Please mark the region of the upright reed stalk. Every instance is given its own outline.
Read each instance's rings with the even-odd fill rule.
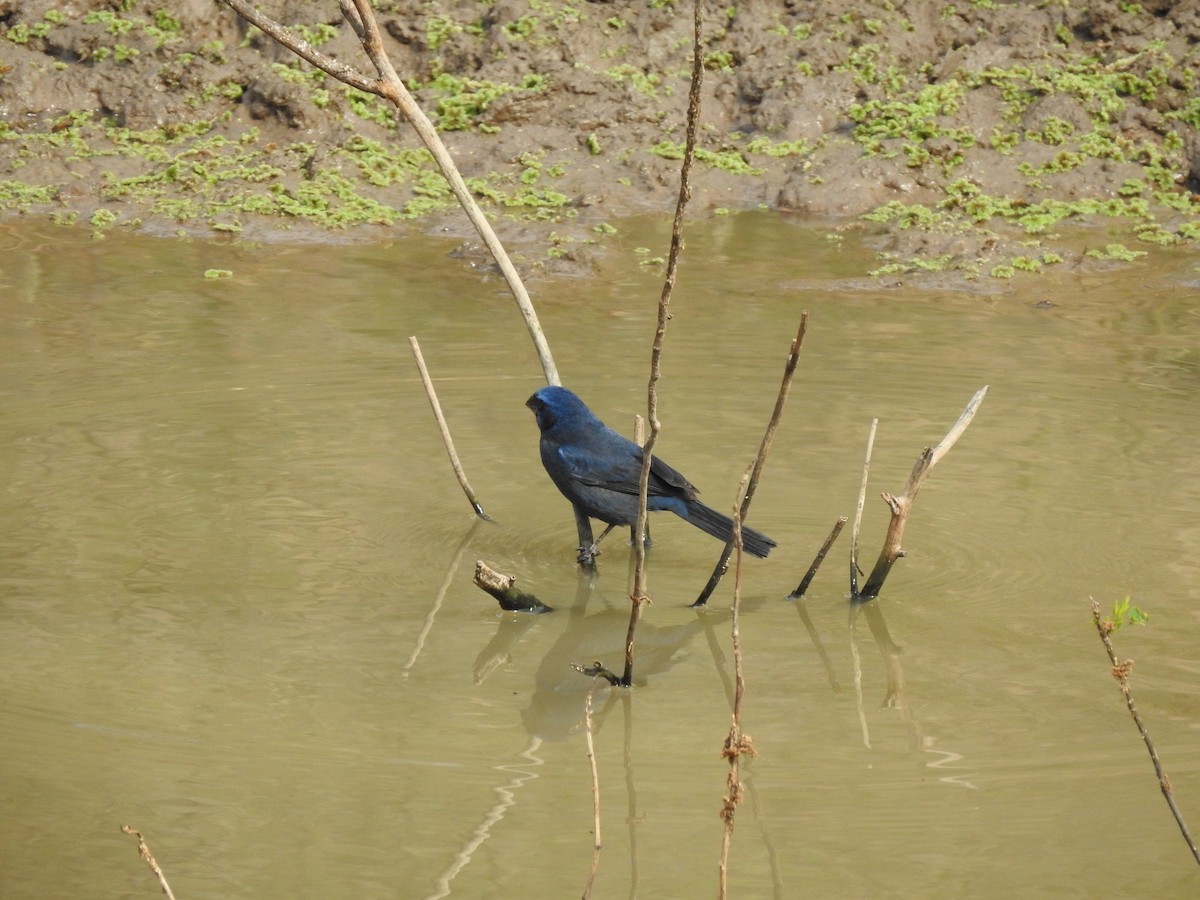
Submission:
[[[643,463],[639,481],[638,513],[634,530],[635,565],[631,595],[631,611],[625,646],[625,666],[622,678],[622,685],[631,686],[633,677],[633,652],[636,629],[644,605],[649,602],[645,564],[645,537],[647,526],[647,502],[652,453],[661,429],[658,413],[657,385],[660,377],[661,358],[671,299],[676,280],[680,255],[683,248],[684,213],[691,196],[691,176],[701,104],[701,90],[703,78],[702,9],[701,0],[693,0],[693,63],[687,115],[685,148],[681,168],[679,193],[673,223],[666,273],[659,301],[656,331],[652,347],[650,373],[647,390],[647,422],[649,431],[643,450]]]

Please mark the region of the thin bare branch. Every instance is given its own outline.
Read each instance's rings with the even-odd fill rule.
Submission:
[[[138,854],[148,865],[156,877],[163,892],[169,900],[176,900],[162,870],[151,853],[141,832],[128,825],[124,825],[120,827],[123,833],[136,836],[138,843]]]
[[[954,424],[943,439],[935,446],[931,452],[927,470],[932,468],[955,445],[972,421],[989,390],[989,386],[985,385],[974,394]],[[913,493],[918,485],[913,485]]]
[[[1112,665],[1112,674],[1120,687],[1130,714],[1149,753],[1163,795],[1196,862],[1200,865],[1200,851],[1195,843],[1176,803],[1170,783],[1158,756],[1155,746],[1148,733],[1134,704],[1129,676],[1133,666],[1133,660],[1118,661],[1111,638],[1112,623],[1102,621],[1100,607],[1095,598],[1090,598],[1094,623]]]
[[[691,196],[690,176],[693,163],[701,106],[701,91],[703,79],[703,30],[702,7],[700,0],[693,0],[693,61],[687,113],[685,145],[680,175],[680,188],[675,211],[667,268],[659,301],[656,331],[652,346],[650,373],[647,390],[647,422],[649,431],[644,444],[643,463],[639,481],[638,512],[634,528],[634,567],[630,617],[625,646],[625,667],[621,683],[628,686],[633,683],[633,651],[637,626],[644,605],[649,602],[645,563],[645,536],[647,532],[647,504],[652,454],[660,432],[657,390],[666,325],[670,318],[669,307],[676,280],[680,255],[683,248],[683,231],[685,208]]]
[[[740,759],[742,755],[757,756],[751,737],[742,731],[742,708],[745,692],[745,681],[740,636],[740,613],[742,570],[744,550],[741,514],[752,474],[748,470],[739,484],[738,501],[734,503],[733,516],[734,524],[732,538],[736,553],[734,587],[731,617],[731,636],[735,678],[731,725],[722,750],[722,756],[728,761],[727,791],[723,799],[721,815],[724,825],[719,864],[719,898],[727,898],[728,880],[728,864],[736,810],[744,794],[744,786],[740,779]]]
[[[497,264],[511,291],[531,337],[548,383],[557,386],[561,381],[547,342],[526,289],[507,253],[464,181],[453,159],[428,117],[422,111],[393,67],[383,47],[382,36],[368,0],[340,0],[343,13],[358,35],[368,57],[380,77],[372,80],[354,69],[322,53],[294,32],[254,8],[248,0],[221,0],[249,22],[304,59],[342,82],[391,101],[410,123],[435,160],[459,202]]]
[[[441,408],[436,392],[416,336],[409,336],[409,342],[420,374],[454,472],[474,512],[485,521],[489,518],[479,503],[466,475],[455,448],[451,434]]]
[[[891,511],[891,517],[881,553],[861,593],[852,590],[852,596],[860,601],[877,597],[887,576],[895,562],[904,555],[901,541],[908,517],[920,487],[932,468],[956,443],[973,419],[988,391],[986,385],[975,393],[945,437],[933,448],[925,448],[920,455],[908,479],[903,493],[899,497],[885,492],[881,495]]]
[[[340,81],[365,92],[380,94],[381,86],[378,81],[363,74],[351,67],[319,51],[294,31],[272,19],[246,0],[221,0],[248,22],[261,30],[273,39],[305,60]]]
[[[851,596],[857,596],[858,577],[861,571],[858,560],[859,543],[870,465],[879,418],[873,418],[870,426],[862,471],[859,494],[857,500],[854,525],[852,531],[852,539],[850,563],[850,588]]]
[[[847,517],[841,515],[836,522],[815,557],[809,568],[796,588],[786,599],[795,600],[803,598],[808,588],[829,551],[847,522]]]
[[[739,515],[744,519],[747,514],[773,441],[775,433],[785,407],[807,329],[808,312],[803,310],[797,333],[791,345],[775,405],[753,466],[748,485],[740,504]],[[704,606],[727,570],[733,547],[732,537],[727,542],[706,585],[692,607]]]

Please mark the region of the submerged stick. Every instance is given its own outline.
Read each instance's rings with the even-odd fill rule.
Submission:
[[[515,576],[500,573],[494,570],[481,560],[477,560],[474,579],[476,585],[497,600],[502,609],[506,611],[520,611],[540,614],[552,611],[552,608],[542,602],[535,596],[519,590],[515,586],[516,580]]]
[[[910,475],[903,493],[898,497],[885,492],[881,495],[891,510],[891,518],[881,553],[861,593],[853,592],[852,596],[858,600],[867,600],[877,597],[893,564],[904,555],[901,545],[901,539],[913,503],[922,483],[933,467],[955,444],[969,426],[988,391],[986,385],[975,393],[945,437],[933,448],[924,448]]]
[[[808,570],[798,585],[785,599],[790,600],[802,599],[822,563],[847,521],[847,517],[841,515],[838,519],[816,555]]]
[[[430,403],[454,472],[472,508],[481,519],[490,520],[475,496],[454,446],[453,440],[443,413],[431,378],[425,363],[417,338],[410,335],[409,341]]]
[[[379,77],[372,78],[319,51],[295,32],[256,9],[250,0],[221,0],[244,19],[305,60],[343,83],[391,101],[409,122],[426,148],[431,153],[459,202],[497,264],[516,302],[531,337],[548,383],[556,386],[561,383],[553,358],[528,293],[508,255],[460,174],[454,161],[431,122],[422,111],[393,67],[384,49],[380,30],[368,0],[341,0],[342,12],[355,31]]]
[[[791,345],[775,405],[751,472],[748,485],[739,505],[739,515],[743,520],[748,512],[776,430],[786,404],[807,327],[808,312],[803,310],[797,333]],[[708,582],[692,606],[703,607],[727,570],[729,559],[733,550],[733,540],[732,536],[723,549]]]
[[[1157,776],[1161,791],[1196,862],[1200,865],[1200,851],[1195,843],[1175,801],[1170,782],[1162,766],[1154,744],[1149,735],[1134,704],[1129,676],[1133,666],[1133,660],[1118,661],[1110,635],[1114,627],[1111,622],[1102,621],[1099,603],[1091,597],[1093,620],[1112,665],[1112,674],[1120,687],[1130,714],[1147,749]]]
[[[661,427],[657,413],[658,403],[657,390],[666,325],[670,318],[669,307],[677,276],[679,258],[683,248],[684,213],[691,196],[690,177],[694,159],[700,109],[704,66],[702,16],[701,0],[693,0],[693,61],[687,111],[685,145],[680,173],[680,186],[674,217],[666,272],[659,302],[655,335],[652,345],[650,373],[647,389],[647,421],[649,432],[643,447],[643,461],[639,480],[638,509],[634,530],[635,562],[631,595],[631,611],[625,646],[625,666],[621,681],[624,686],[631,686],[633,678],[633,651],[637,625],[644,605],[649,602],[645,565],[645,536],[647,532],[647,505],[652,455]]]
[[[571,664],[571,667],[576,671],[589,677],[596,678],[602,678],[614,686],[622,686],[621,677],[617,675],[607,668],[602,662],[597,660],[593,662],[591,666],[583,666],[579,664]]]
[[[879,418],[873,418],[869,431],[856,507],[855,520],[852,532],[852,540],[850,562],[850,592],[852,597],[857,596],[858,592],[858,577],[862,570],[858,563],[859,540],[868,481],[869,470]]]
[[[151,853],[141,832],[128,825],[121,825],[121,832],[136,836],[138,843],[138,854],[148,865],[156,877],[163,892],[169,900],[176,900],[162,870]]]

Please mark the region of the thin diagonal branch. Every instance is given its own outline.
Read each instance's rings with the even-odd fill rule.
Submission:
[[[748,512],[790,392],[790,388],[798,362],[808,323],[808,312],[803,310],[797,333],[791,345],[773,412],[761,442],[747,486],[739,507],[739,515],[743,521]],[[708,582],[692,606],[697,607],[704,606],[727,570],[734,543],[732,535],[723,550]]]
[[[508,255],[464,181],[447,148],[394,69],[383,47],[382,36],[370,4],[365,0],[340,0],[343,13],[359,37],[365,52],[377,71],[379,78],[369,78],[351,67],[318,51],[296,33],[257,10],[248,0],[221,0],[230,8],[284,46],[338,80],[360,90],[378,95],[392,102],[410,123],[438,165],[456,197],[500,269],[524,319],[549,385],[560,385],[561,381],[546,339],[527,291]]]
[[[1093,597],[1091,601],[1093,620],[1112,665],[1112,674],[1120,687],[1130,714],[1147,749],[1157,776],[1161,791],[1196,862],[1200,865],[1200,851],[1195,843],[1176,803],[1169,780],[1163,768],[1154,745],[1134,704],[1129,676],[1133,666],[1132,660],[1118,661],[1111,638],[1112,624],[1102,621],[1099,603]]]
[[[848,517],[840,516],[834,525],[799,584],[785,599],[790,600],[802,599],[823,561],[845,525]]]
[[[141,832],[128,825],[123,825],[120,830],[124,833],[136,836],[138,843],[138,854],[146,862],[157,879],[162,890],[168,900],[175,900],[174,895],[166,879],[165,875],[150,851]]]
[[[478,517],[485,520],[489,518],[478,501],[459,458],[447,423],[444,416],[430,375],[416,336],[410,336],[409,341],[428,398],[430,403],[455,475],[471,506]]]
[[[273,39],[305,60],[342,82],[366,92],[380,94],[380,85],[378,81],[359,72],[355,69],[319,51],[294,31],[272,19],[245,0],[221,0],[248,22],[261,30]]]

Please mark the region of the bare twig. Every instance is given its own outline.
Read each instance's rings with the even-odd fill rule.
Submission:
[[[497,264],[520,310],[549,384],[557,385],[561,382],[547,342],[528,294],[506,251],[465,183],[445,145],[396,72],[383,48],[382,37],[372,9],[367,0],[340,0],[343,13],[358,36],[379,77],[372,78],[322,53],[292,30],[275,21],[255,8],[250,0],[221,0],[240,16],[307,61],[343,83],[384,98],[393,103],[410,123],[437,163],[453,192]]]
[[[657,325],[652,347],[650,373],[647,390],[647,421],[649,432],[643,447],[643,463],[639,481],[638,512],[634,529],[635,562],[631,595],[631,609],[625,647],[625,666],[621,684],[631,686],[633,677],[633,651],[637,625],[644,605],[649,602],[645,566],[645,536],[647,532],[647,501],[652,455],[660,430],[657,390],[666,325],[670,318],[669,305],[676,281],[680,254],[683,248],[683,229],[685,208],[691,196],[690,175],[693,163],[701,104],[701,90],[703,78],[702,9],[701,0],[693,0],[693,62],[687,114],[685,146],[680,175],[680,186],[672,228],[671,241],[663,287],[659,299]]]
[[[453,440],[443,413],[431,378],[425,363],[417,338],[410,335],[409,341],[430,403],[438,425],[454,472],[472,508],[480,518],[488,520],[489,518],[478,501],[474,492],[470,485],[460,460],[454,446]]]
[[[808,311],[801,313],[801,319],[797,333],[791,345],[775,405],[756,457],[746,490],[739,506],[739,514],[743,520],[748,512],[778,425],[785,407],[807,327]],[[726,571],[733,548],[732,536],[724,547],[708,582],[692,606],[699,607],[706,605],[709,598]]]
[[[1133,666],[1133,660],[1118,661],[1111,638],[1113,623],[1102,621],[1100,607],[1095,598],[1090,598],[1094,624],[1112,664],[1112,674],[1120,687],[1130,714],[1143,740],[1153,764],[1161,791],[1196,862],[1200,865],[1200,853],[1175,801],[1170,782],[1163,768],[1154,745],[1134,704],[1129,676]]]
[[[850,562],[850,592],[852,597],[857,596],[858,578],[861,571],[858,560],[859,543],[870,465],[879,418],[873,418],[870,426],[862,471],[859,494],[857,500],[854,525],[852,531],[852,540]]]
[[[622,686],[623,684],[620,676],[608,669],[602,662],[597,660],[593,662],[591,666],[583,666],[579,664],[571,664],[572,668],[588,677],[597,678],[602,678],[614,686]]]
[[[898,497],[885,492],[881,495],[892,512],[883,548],[877,561],[861,592],[851,591],[855,599],[864,600],[877,597],[893,564],[904,555],[901,545],[901,539],[913,503],[923,481],[933,467],[955,444],[969,426],[988,391],[987,385],[975,393],[945,437],[934,448],[924,448],[910,475],[903,493]]]
[[[503,610],[539,613],[551,612],[552,608],[542,602],[535,596],[517,589],[515,576],[497,572],[481,560],[476,560],[474,584],[495,598]]]
[[[744,786],[740,779],[740,759],[742,755],[757,756],[751,737],[742,731],[741,717],[745,688],[745,682],[740,640],[740,610],[742,567],[744,552],[741,514],[751,476],[749,471],[743,477],[739,486],[739,501],[734,505],[733,514],[734,525],[732,538],[736,551],[731,631],[735,678],[731,726],[722,749],[722,756],[728,761],[727,792],[723,799],[721,814],[724,825],[719,866],[719,898],[727,897],[728,858],[732,839],[736,809],[744,793]]]
[[[786,599],[795,600],[803,598],[824,559],[833,545],[847,521],[847,517],[841,515],[835,523],[806,573],[798,585]]]
[[[121,825],[121,832],[136,836],[138,843],[138,854],[148,865],[158,880],[163,892],[169,900],[176,900],[162,870],[151,853],[141,832],[128,825]]]
[[[602,845],[601,834],[600,792],[593,736],[592,709],[593,695],[598,682],[594,680],[586,696],[584,718],[587,754],[589,760],[592,783],[593,805],[593,827],[594,841],[592,861],[587,881],[582,896],[584,900],[590,900],[598,869]]]

